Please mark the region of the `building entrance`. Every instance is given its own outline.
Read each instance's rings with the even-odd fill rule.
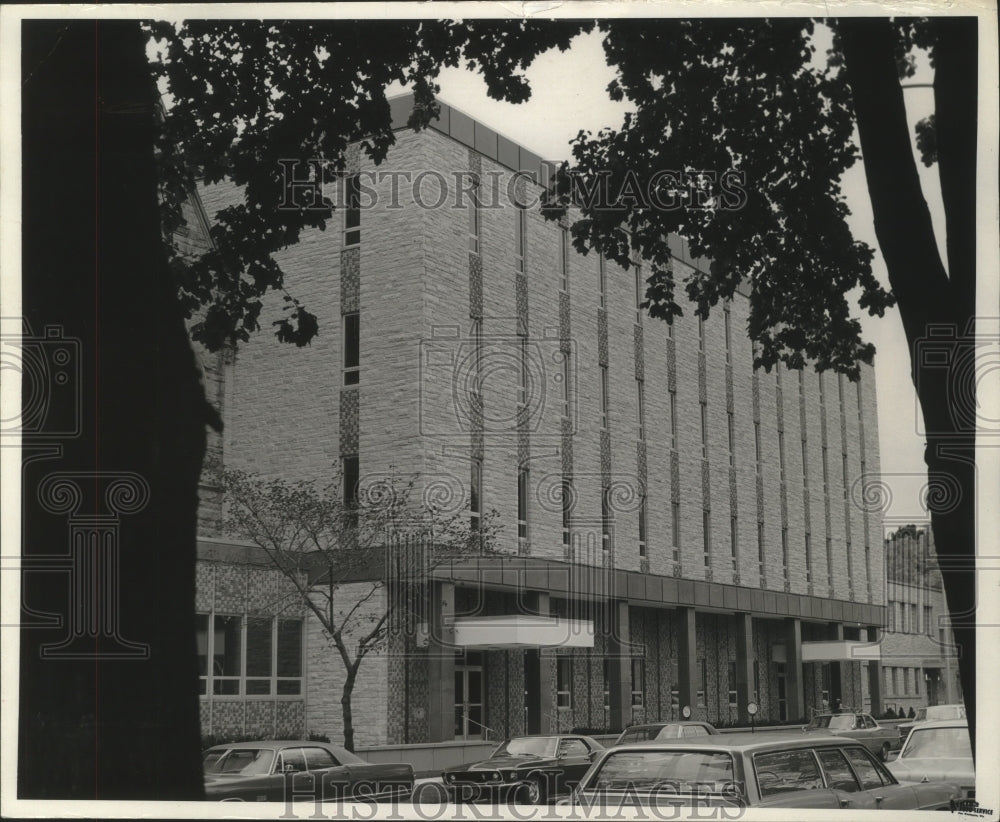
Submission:
[[[454,675],[455,687],[455,721],[454,738],[459,739],[480,739],[486,736],[486,727],[484,723],[484,694],[483,661],[481,652],[469,652],[457,656]]]

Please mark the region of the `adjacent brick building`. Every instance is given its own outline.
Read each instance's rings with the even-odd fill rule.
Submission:
[[[758,721],[804,718],[837,696],[846,704],[881,710],[881,667],[858,656],[883,626],[884,585],[880,512],[866,509],[861,479],[879,471],[873,370],[864,366],[861,382],[810,371],[753,372],[745,289],[701,323],[689,309],[670,326],[639,311],[643,276],[570,248],[566,226],[544,220],[537,205],[540,158],[446,104],[430,129],[416,134],[404,127],[411,100],[393,101],[396,144],[377,169],[356,146],[349,154],[347,173],[363,184],[324,232],[310,231],[281,257],[288,290],[319,316],[320,334],[305,350],[284,345],[262,332],[233,355],[202,358],[226,430],[211,446],[223,463],[271,477],[318,478],[341,472],[360,488],[391,473],[420,472],[423,493],[448,510],[499,511],[501,553],[434,568],[424,623],[364,663],[354,706],[359,744],[418,742],[578,727],[615,730],[633,721],[693,715],[723,724],[746,720],[748,701],[759,703]],[[339,735],[342,668],[306,617],[301,729]],[[217,492],[205,485],[202,522],[205,536],[224,541]],[[241,196],[231,185],[200,189],[198,208],[210,215]],[[671,240],[677,279],[708,261],[692,258],[684,240]],[[240,604],[199,592],[204,614],[240,613]],[[224,696],[208,692],[206,712],[217,717]],[[475,209],[458,190],[475,186],[481,206]],[[248,717],[259,697],[240,693]],[[247,593],[244,620],[260,605]]]
[[[882,658],[885,705],[895,711],[905,711],[923,706],[962,702],[958,669],[958,652],[951,629],[930,523],[922,523],[920,527],[911,525],[898,530],[885,539],[887,628],[882,641]]]

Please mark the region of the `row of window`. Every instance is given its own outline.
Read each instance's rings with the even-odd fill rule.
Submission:
[[[201,695],[232,696],[297,696],[302,694],[303,658],[303,621],[297,619],[202,613],[196,615],[196,631]]]
[[[932,607],[927,605],[921,606],[911,603],[889,600],[887,604],[888,608],[888,631],[898,633],[923,634],[930,637],[934,636],[934,624]]]
[[[883,680],[888,696],[917,696],[921,695],[920,682],[922,675],[922,668],[917,668],[890,666],[884,666],[883,671]]]

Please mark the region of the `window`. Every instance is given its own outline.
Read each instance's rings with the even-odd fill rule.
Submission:
[[[924,634],[929,637],[933,637],[933,625],[932,606],[923,606],[923,616]]]
[[[569,420],[572,416],[571,411],[571,367],[570,354],[565,351],[562,355],[562,377],[563,399],[563,417]]]
[[[608,429],[609,403],[608,367],[604,365],[600,365],[601,417],[601,428],[605,430]]]
[[[283,773],[302,772],[306,771],[306,761],[302,748],[289,748],[280,751],[278,755],[277,772]]]
[[[590,751],[586,743],[579,739],[562,739],[560,743],[557,756],[562,757],[585,757],[589,755]]]
[[[603,705],[606,712],[610,710],[610,691],[611,669],[611,661],[605,657],[603,660]]]
[[[727,302],[724,306],[723,316],[724,320],[724,330],[725,344],[726,360],[727,364],[732,364],[731,327],[730,304]]]
[[[639,533],[639,557],[647,557],[647,499],[645,495],[641,496],[638,519]]]
[[[631,695],[632,717],[633,722],[638,721],[642,721],[644,712],[644,692],[645,660],[642,658],[633,658],[631,661]]]
[[[345,524],[349,527],[356,527],[358,520],[357,510],[358,506],[357,494],[359,479],[359,458],[355,456],[344,456],[342,460],[342,482],[343,504],[345,511]]]
[[[557,659],[557,708],[561,710],[570,710],[572,706],[571,702],[572,658],[569,656],[559,656]]]
[[[913,668],[913,677],[914,695],[919,696],[920,694],[920,682],[922,675],[922,669],[918,668]]]
[[[525,207],[518,204],[515,211],[515,241],[514,245],[515,261],[515,268],[520,273],[525,273],[526,269],[526,259],[527,212]]]
[[[760,661],[755,659],[753,664],[754,674],[754,689],[752,697],[754,702],[758,702],[760,695]]]
[[[765,559],[765,524],[762,520],[757,522],[758,567],[759,576],[764,577],[766,572]]]
[[[360,341],[360,320],[358,312],[354,312],[343,315],[343,328],[344,332],[343,345],[343,385],[355,385],[359,383],[360,374],[359,367]]]
[[[478,179],[473,179],[470,193],[469,214],[469,250],[473,253],[478,254],[480,250],[479,246],[480,240],[481,222],[480,199],[480,184]]]
[[[854,770],[861,782],[862,790],[871,790],[881,787],[885,784],[892,784],[889,780],[883,780],[878,769],[865,749],[851,747],[843,749]]]
[[[602,251],[598,256],[599,293],[599,304],[600,308],[606,308],[606,259]]]
[[[807,583],[811,584],[813,579],[812,574],[811,543],[811,534],[807,532],[805,535],[805,553],[806,575],[806,579]]]
[[[677,450],[677,414],[676,391],[670,389],[669,394],[670,433],[670,445],[672,450]]]
[[[730,709],[736,709],[738,705],[737,678],[737,666],[735,660],[729,660],[728,669],[728,704]]]
[[[895,632],[895,603],[891,600],[887,601],[888,609],[888,630],[891,632]]]
[[[761,461],[761,438],[760,421],[754,421],[755,460],[757,471],[757,473],[760,473],[762,468]]]
[[[892,682],[893,694],[898,695],[902,694],[900,684],[899,667],[892,667]]]
[[[305,758],[306,766],[309,771],[314,771],[337,766],[341,764],[330,752],[325,749],[316,747],[302,747]]]
[[[569,270],[570,248],[570,236],[568,226],[561,224],[559,232],[559,250],[560,291],[569,293]]]
[[[196,631],[200,679],[199,691],[200,695],[229,696],[297,696],[302,694],[302,621],[298,619],[279,619],[217,614],[196,614]]]
[[[706,568],[711,567],[711,513],[708,508],[703,511],[703,544],[704,564]]]
[[[644,300],[643,277],[643,273],[641,264],[635,263],[635,296],[636,318],[636,323],[641,325],[643,312],[641,306]]]
[[[785,751],[755,754],[753,758],[758,786],[762,799],[782,793],[805,791],[823,788],[823,784],[812,749],[796,749]]]
[[[471,465],[470,474],[470,528],[475,533],[479,532],[481,528],[482,508],[482,463],[478,460],[473,460]]]
[[[788,529],[784,525],[781,530],[782,559],[783,573],[784,578],[787,582],[789,578],[789,566],[788,562],[789,558],[788,549]]]
[[[679,561],[680,536],[681,525],[680,520],[680,502],[675,501],[671,503],[672,523],[672,534],[673,562]]]
[[[738,573],[738,521],[736,516],[730,516],[730,523],[731,547],[731,554],[732,568],[734,573]]]
[[[786,483],[785,463],[784,433],[782,429],[778,429],[778,445],[779,467],[780,483]]]
[[[528,354],[528,342],[526,338],[522,337],[520,341],[520,369],[517,402],[521,409],[526,409],[528,402],[530,387],[530,380]],[[522,421],[520,413],[518,419],[519,425]]]
[[[727,411],[727,427],[728,443],[729,463],[731,467],[735,465],[735,432],[734,413],[731,411]]]
[[[827,778],[828,787],[845,792],[857,792],[860,788],[852,770],[842,752],[835,749],[818,749],[816,752]]]
[[[696,695],[696,707],[704,707],[706,703],[707,662],[704,657],[698,660],[698,673],[699,677]]]
[[[829,663],[823,663],[821,666],[821,695],[822,705],[826,708],[830,703],[831,679],[831,668]]]
[[[612,548],[611,528],[610,489],[606,486],[602,488],[602,550],[606,553],[610,552]]]
[[[702,458],[707,460],[709,455],[708,452],[708,429],[707,404],[703,402],[700,405],[701,440],[702,446]]]
[[[638,440],[642,442],[645,438],[644,415],[644,380],[636,380],[637,392],[637,410],[638,432]]]
[[[697,314],[698,324],[698,330],[699,352],[705,352],[705,334],[704,319],[701,314]]]
[[[527,469],[521,468],[518,473],[517,506],[518,504],[518,542],[521,549],[525,548],[528,540],[528,503],[529,473]]]
[[[355,174],[346,176],[345,187],[343,242],[344,247],[359,245],[361,237],[360,184],[360,175]]]
[[[562,496],[561,500],[562,510],[562,539],[564,547],[571,545],[571,513],[573,502],[573,491],[571,481],[564,479],[562,483]]]
[[[909,607],[910,611],[910,633],[920,633],[918,608],[916,604],[911,603]]]

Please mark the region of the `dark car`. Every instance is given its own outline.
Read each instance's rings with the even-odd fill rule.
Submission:
[[[869,750],[879,755],[883,761],[887,761],[890,750],[898,745],[898,731],[894,728],[880,726],[869,713],[857,712],[843,712],[838,714],[829,713],[816,715],[803,730],[807,732],[826,732],[852,738],[864,743]]]
[[[572,795],[568,804],[600,810],[624,806],[729,807],[738,810],[757,807],[883,809],[948,809],[961,795],[955,785],[940,783],[902,785],[866,747],[853,739],[828,735],[777,732],[764,734],[737,733],[706,736],[697,739],[647,743],[611,748],[599,756]]]
[[[687,738],[718,734],[717,729],[708,722],[694,721],[673,721],[669,722],[650,723],[630,726],[623,731],[613,745],[633,744],[645,741]]]
[[[588,736],[570,734],[566,735],[538,735],[515,737],[504,742],[485,760],[448,769],[442,772],[443,782],[450,795],[458,801],[474,801],[484,799],[542,804],[561,793],[568,793],[588,769],[596,755],[604,750],[603,746]]]
[[[298,740],[267,740],[216,745],[203,753],[203,767],[206,799],[232,801],[262,801],[331,800],[339,798],[361,799],[370,797],[409,796],[414,784],[413,768],[408,764],[372,764],[343,749],[326,743]]]

